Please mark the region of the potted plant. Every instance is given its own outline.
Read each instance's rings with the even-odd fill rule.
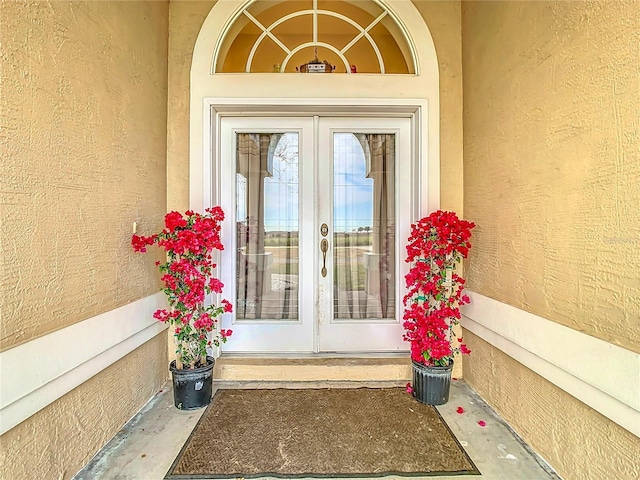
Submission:
[[[469,241],[474,224],[458,218],[455,213],[439,210],[412,225],[407,247],[407,262],[411,264],[410,270],[405,278],[408,291],[404,298],[404,340],[410,342],[413,371],[412,394],[421,402],[436,405],[445,404],[448,400],[454,355],[471,353],[462,340],[453,332],[461,317],[459,306],[469,303],[469,297],[463,294],[464,279],[455,272],[462,259],[467,257],[471,245]]]
[[[170,325],[176,345],[176,359],[170,363],[174,390],[174,402],[177,408],[187,410],[203,407],[209,403],[212,395],[212,373],[215,359],[207,354],[207,349],[225,342],[233,331],[218,328],[218,315],[232,311],[232,305],[225,299],[218,305],[207,301],[207,295],[222,293],[223,283],[214,276],[215,265],[212,256],[214,251],[224,249],[220,239],[220,227],[225,213],[217,206],[206,210],[205,215],[186,210],[185,215],[174,211],[165,215],[165,228],[159,233],[147,237],[134,235],[131,241],[134,251],[145,253],[148,246],[155,244],[166,251],[166,263],[155,262],[161,273],[170,310],[160,309],[153,314],[154,318]]]

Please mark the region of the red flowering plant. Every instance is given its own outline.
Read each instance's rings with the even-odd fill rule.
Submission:
[[[465,280],[455,273],[455,268],[469,255],[471,231],[475,224],[458,218],[455,213],[439,210],[411,225],[411,233],[408,239],[406,262],[411,263],[410,271],[405,277],[408,291],[403,300],[404,306],[404,324],[405,334],[403,338],[411,344],[411,357],[414,362],[428,366],[449,366],[455,355],[459,353],[467,354],[471,352],[454,333],[454,327],[458,324],[461,317],[459,306],[469,303],[469,297],[462,293]]]
[[[220,238],[220,227],[225,214],[219,206],[207,209],[204,215],[188,210],[184,215],[178,212],[170,212],[165,217],[165,228],[159,233],[148,237],[133,235],[131,241],[134,251],[144,253],[147,247],[156,244],[167,252],[167,259],[165,263],[155,262],[163,275],[161,279],[165,286],[163,290],[167,297],[171,310],[161,309],[154,312],[154,318],[171,325],[176,345],[176,369],[192,369],[206,365],[207,347],[218,346],[226,341],[233,331],[217,328],[217,317],[223,313],[232,311],[232,306],[228,300],[222,300],[220,305],[208,304],[205,300],[211,293],[220,294],[224,284],[214,276],[215,265],[212,257],[214,250],[224,250]]]

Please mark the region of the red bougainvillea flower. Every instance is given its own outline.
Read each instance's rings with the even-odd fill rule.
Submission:
[[[486,426],[486,422],[484,420],[480,420],[479,422],[478,420],[478,424],[480,427],[484,427]]]
[[[410,383],[407,383],[406,386],[406,392],[410,394],[413,394],[413,389]]]
[[[225,312],[229,313],[233,311],[233,309],[232,305],[228,300],[224,299],[221,303],[222,303],[224,309],[224,313]]]
[[[464,411],[463,407],[458,407],[456,411],[459,415],[460,414],[464,413]]]
[[[213,292],[217,293],[221,293],[224,286],[223,282],[216,278],[211,278],[209,283],[209,287]]]
[[[183,228],[187,226],[187,222],[179,212],[173,211],[165,215],[165,225],[169,232],[174,232],[177,227]]]
[[[164,229],[159,233],[148,237],[133,235],[131,241],[134,251],[144,253],[149,245],[156,244],[165,250],[167,259],[165,263],[155,262],[159,269],[170,309],[161,309],[154,313],[154,318],[173,326],[176,345],[177,368],[193,368],[206,361],[207,347],[221,345],[232,334],[231,330],[217,330],[218,316],[233,311],[231,304],[228,300],[222,300],[219,305],[212,304],[206,300],[210,294],[222,293],[224,284],[213,275],[216,265],[213,261],[213,251],[223,249],[220,237],[221,222],[225,219],[221,207],[208,208],[205,215],[188,210],[183,214],[174,211],[166,214],[164,220]]]
[[[146,253],[146,246],[152,245],[155,241],[155,237],[146,237],[135,235],[133,235],[131,241],[132,246],[135,252]]]
[[[404,306],[403,325],[405,332],[402,338],[410,343],[411,358],[415,362],[430,366],[449,366],[456,354],[468,354],[470,351],[459,336],[454,334],[454,328],[459,322],[461,318],[460,306],[468,304],[470,299],[463,292],[465,280],[454,272],[462,259],[467,257],[471,246],[470,240],[473,223],[458,218],[454,212],[439,210],[411,225],[411,233],[408,239],[406,262],[411,264],[409,272],[405,277],[407,292],[403,299]]]

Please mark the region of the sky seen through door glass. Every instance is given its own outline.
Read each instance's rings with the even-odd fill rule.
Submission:
[[[349,232],[372,228],[373,186],[373,179],[366,178],[366,163],[362,146],[352,133],[335,133],[333,151],[334,155],[333,168],[334,194],[333,192],[334,231]],[[299,195],[299,145],[297,133],[284,133],[274,150],[271,176],[264,179],[264,217],[265,231],[298,231]],[[247,213],[245,204],[247,183],[245,178],[237,174],[237,221],[245,220]]]

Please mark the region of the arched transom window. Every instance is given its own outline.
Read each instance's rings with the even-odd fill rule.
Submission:
[[[244,72],[249,73],[280,72],[293,73],[306,70],[309,64],[328,65],[326,71],[341,73],[416,74],[415,56],[407,35],[401,24],[383,4],[375,0],[254,0],[248,2],[240,9],[227,29],[214,55],[214,73]]]

